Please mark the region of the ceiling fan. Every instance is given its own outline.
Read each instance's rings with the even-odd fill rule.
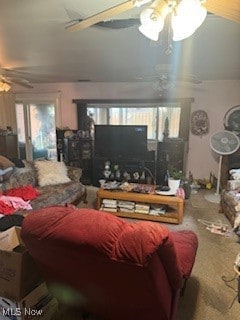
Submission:
[[[202,83],[202,81],[190,75],[186,76],[187,75],[180,77],[175,77],[167,73],[162,73],[155,79],[152,86],[155,91],[158,91],[162,93],[168,92],[170,90],[174,88],[178,85],[183,83],[200,84]]]
[[[14,83],[27,88],[33,88],[32,84],[28,80],[17,75],[17,76],[14,75],[15,71],[10,69],[2,68],[0,68],[0,91],[9,91],[11,88],[11,84],[15,84]]]
[[[106,20],[111,20],[111,18],[116,16],[133,8],[142,6],[146,4],[150,4],[150,8],[157,9],[158,14],[163,7],[167,2],[167,6],[175,6],[170,8],[171,10],[175,9],[181,2],[181,0],[144,0],[130,0],[109,8],[103,11],[93,15],[85,19],[81,20],[75,22],[70,25],[66,26],[66,31],[75,31],[82,30],[97,24],[103,24],[107,22]],[[235,22],[240,23],[240,5],[239,0],[220,0],[199,0],[207,10],[209,12],[219,16]]]
[[[183,73],[185,74],[177,73],[173,70],[172,69],[170,65],[159,64],[154,67],[156,68],[155,69],[157,74],[149,76],[137,77],[136,80],[143,81],[153,81],[153,89],[157,91],[164,92],[166,92],[172,89],[178,85],[184,83],[188,83],[192,84],[197,85],[202,83],[202,80],[198,79],[195,75],[189,74]]]

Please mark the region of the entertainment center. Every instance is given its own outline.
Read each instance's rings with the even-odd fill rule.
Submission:
[[[165,141],[157,142],[157,146],[156,150],[148,151],[147,130],[147,126],[141,125],[94,125],[94,137],[90,136],[88,131],[76,130],[70,130],[72,135],[65,137],[65,130],[57,130],[57,147],[59,161],[62,156],[65,163],[68,165],[82,168],[83,172],[82,182],[87,185],[92,185],[99,187],[100,185],[99,180],[105,180],[110,181],[115,180],[120,182],[125,181],[134,183],[162,185],[168,168],[171,167],[184,171],[187,149],[187,143],[182,139],[165,139]],[[83,137],[83,132],[87,133]]]
[[[72,103],[76,105],[77,117],[77,129],[86,132],[93,132],[92,128],[94,123],[106,123],[102,127],[102,141],[96,142],[96,136],[90,135],[93,139],[93,147],[92,158],[89,160],[92,170],[91,184],[98,187],[100,179],[105,179],[107,173],[107,179],[122,179],[136,183],[144,183],[162,184],[164,173],[169,165],[176,165],[177,169],[185,171],[186,157],[188,146],[191,105],[194,100],[193,98],[143,99],[137,99],[119,98],[117,99],[73,99]],[[134,115],[130,108],[137,109],[144,109],[149,108],[153,110],[154,116],[148,125],[151,126],[151,136],[153,136],[154,146],[151,145],[148,150],[147,132],[144,130],[148,126],[140,125],[135,126],[136,131],[126,131],[131,127],[124,125],[120,126],[125,128],[124,136],[119,135],[120,133],[116,131],[109,133],[103,133],[104,129],[111,131],[114,125],[106,125],[116,120],[116,123],[128,123],[128,116]],[[155,139],[161,139],[159,124],[163,118],[162,113],[167,108],[180,108],[180,118],[176,128],[178,138],[172,139],[164,135],[164,141],[159,140],[159,142]],[[111,118],[113,110],[118,110],[118,115],[116,119]],[[147,121],[142,120],[141,123],[147,123]],[[90,113],[94,115],[89,117]],[[113,144],[112,136],[115,142]],[[125,119],[122,111],[124,111]],[[134,127],[128,130],[133,130]]]

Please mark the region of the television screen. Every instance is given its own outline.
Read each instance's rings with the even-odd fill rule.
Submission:
[[[147,126],[141,125],[95,125],[95,132],[94,153],[99,156],[106,157],[129,157],[133,158],[142,157],[147,153]]]

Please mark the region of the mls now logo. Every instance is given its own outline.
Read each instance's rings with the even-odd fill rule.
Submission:
[[[15,320],[17,316],[18,317],[19,317],[23,315],[27,318],[29,317],[30,318],[35,317],[39,317],[43,315],[43,310],[34,309],[28,308],[24,308],[24,310],[21,310],[21,308],[1,308],[1,312],[2,316],[7,317],[12,320]]]

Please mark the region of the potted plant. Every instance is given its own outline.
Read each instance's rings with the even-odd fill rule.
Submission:
[[[179,187],[181,182],[184,180],[184,174],[182,170],[178,170],[175,168],[171,168],[168,173],[168,185],[170,189],[173,193],[175,193]]]

